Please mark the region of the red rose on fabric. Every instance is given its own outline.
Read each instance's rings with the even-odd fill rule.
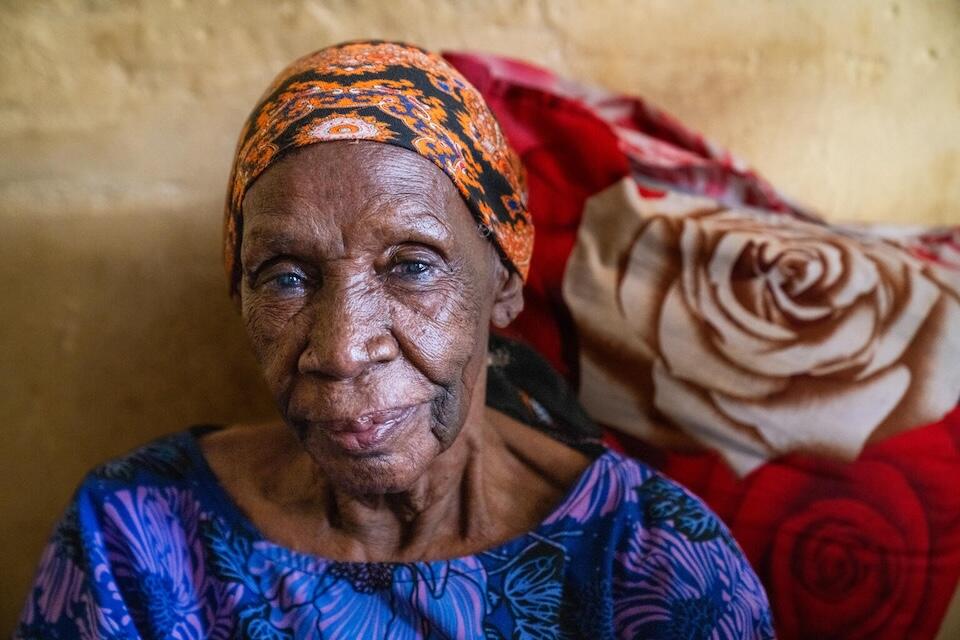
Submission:
[[[774,608],[775,622],[780,638],[934,638],[960,575],[960,433],[960,408],[939,422],[869,446],[857,461],[845,465],[797,455],[764,465],[746,480],[740,508],[726,515],[734,535],[763,579]]]

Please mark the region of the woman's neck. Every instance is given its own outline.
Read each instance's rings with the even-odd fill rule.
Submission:
[[[368,496],[357,496],[341,490],[331,484],[324,487],[327,498],[324,502],[329,528],[336,530],[352,543],[350,556],[370,560],[389,560],[397,561],[435,556],[438,548],[444,549],[448,557],[455,548],[495,538],[502,527],[492,517],[499,512],[498,480],[508,476],[510,451],[488,420],[482,419],[469,424],[448,449],[438,456],[414,484],[403,492]]]
[[[228,429],[201,439],[204,453],[224,488],[266,538],[290,548],[336,560],[400,562],[458,557],[489,548],[538,526],[590,462],[585,456],[497,412],[484,408],[479,415],[468,420],[458,437],[405,492],[360,497],[338,489],[326,477],[285,425],[277,423],[255,427]]]

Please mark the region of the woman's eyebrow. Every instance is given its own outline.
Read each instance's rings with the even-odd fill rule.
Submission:
[[[409,241],[433,244],[447,252],[453,232],[448,222],[436,213],[421,206],[412,206],[408,205],[394,210],[389,224],[377,225],[377,218],[386,214],[383,210],[363,216],[372,232],[375,227],[379,228],[385,239],[392,243],[397,243]],[[311,242],[303,233],[292,230],[284,225],[267,224],[246,230],[241,247],[241,262],[245,271],[258,267],[259,262],[277,255],[297,255],[310,250]]]
[[[299,241],[299,235],[284,230],[259,228],[250,231],[244,236],[243,247],[255,246],[258,250],[281,251],[285,251],[297,245]]]
[[[448,223],[435,213],[431,211],[418,208],[399,214],[404,218],[403,231],[422,233],[435,240],[442,241],[451,237],[453,233]]]
[[[437,198],[425,198],[424,194],[405,191],[396,191],[388,193],[371,195],[364,204],[362,216],[373,225],[379,220],[390,220],[389,229],[400,228],[405,232],[418,232],[430,239],[441,241],[446,240],[454,235],[453,229],[445,218],[444,208]]]
[[[405,185],[401,188],[379,191],[368,194],[361,207],[369,215],[381,215],[388,211],[393,211],[404,216],[419,215],[426,215],[435,218],[439,223],[444,224],[438,214],[446,209],[444,199],[441,195],[432,193],[429,189],[423,192],[409,190],[409,185]]]
[[[302,244],[302,240],[295,234],[274,229],[257,229],[251,231],[245,236],[241,246],[240,259],[243,271],[248,275],[262,266],[266,262],[277,256],[297,254]]]

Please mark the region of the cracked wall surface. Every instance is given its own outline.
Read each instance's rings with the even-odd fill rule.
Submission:
[[[0,5],[0,324],[0,416],[4,424],[4,520],[0,525],[0,633],[11,628],[47,533],[76,483],[90,466],[161,433],[202,421],[227,422],[271,413],[225,288],[218,259],[220,212],[230,157],[242,119],[274,73],[294,57],[333,42],[368,37],[404,39],[430,47],[484,50],[531,60],[577,79],[644,96],[737,153],[791,195],[835,220],[960,223],[960,3],[953,0],[724,0],[521,0],[375,1],[1,0]]]

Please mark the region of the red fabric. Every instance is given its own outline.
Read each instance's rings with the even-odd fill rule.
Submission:
[[[727,523],[768,589],[780,638],[934,638],[960,577],[960,408],[956,408],[940,421],[867,444],[856,460],[846,463],[811,455],[792,454],[771,460],[740,479],[716,452],[664,450],[619,432],[609,432],[608,444],[651,462],[702,496]],[[576,385],[578,362],[576,330],[561,293],[565,267],[572,250],[586,199],[629,175],[647,198],[670,189],[708,196],[728,206],[755,206],[811,221],[820,220],[782,196],[772,186],[733,157],[638,98],[614,95],[570,83],[528,64],[490,56],[448,53],[444,56],[481,91],[526,166],[530,188],[529,205],[538,232],[526,292],[526,308],[510,331],[534,346]],[[960,227],[917,235],[904,244],[915,256],[954,269],[960,268],[960,231]]]
[[[528,340],[565,376],[575,376],[576,366],[575,345],[566,338],[575,334],[562,302],[560,290],[567,258],[573,246],[585,199],[629,174],[630,168],[626,157],[619,151],[618,140],[609,127],[578,102],[538,89],[494,76],[482,61],[468,55],[446,53],[445,57],[459,69],[480,91],[496,116],[505,134],[527,168],[528,204],[536,232],[530,271],[525,290],[525,308],[507,333]],[[543,72],[517,62],[509,68],[534,78],[544,78]]]
[[[960,576],[960,493],[956,489],[960,474],[960,407],[938,422],[868,446],[855,462],[844,464],[810,456],[789,456],[764,465],[741,482],[714,456],[669,456],[663,470],[702,496],[728,523],[734,535],[765,582],[773,604],[778,632],[782,638],[934,638]]]

